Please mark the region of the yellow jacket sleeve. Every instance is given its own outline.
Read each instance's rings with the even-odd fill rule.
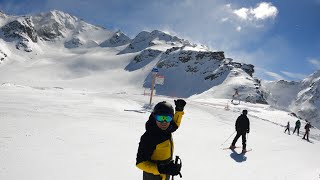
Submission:
[[[176,113],[174,115],[173,120],[177,125],[179,127],[181,123],[182,115],[183,117],[184,113],[183,111],[176,111]]]
[[[146,172],[151,173],[155,175],[159,175],[160,174],[157,167],[156,163],[153,163],[149,161],[144,161],[136,165],[138,168]]]

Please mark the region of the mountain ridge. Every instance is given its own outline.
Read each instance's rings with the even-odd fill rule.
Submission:
[[[159,70],[159,75],[165,76],[165,85],[156,85],[157,94],[162,95],[197,98],[206,98],[211,97],[232,99],[235,92],[239,91],[237,98],[242,101],[254,103],[265,103],[294,112],[300,116],[316,122],[319,114],[315,113],[320,109],[317,105],[318,81],[319,73],[314,73],[313,77],[297,83],[279,82],[276,86],[254,77],[254,65],[236,62],[231,58],[225,57],[224,51],[212,51],[201,45],[193,44],[189,41],[158,30],[140,32],[133,40],[120,31],[114,32],[101,27],[92,25],[76,17],[58,10],[54,10],[49,12],[26,16],[9,16],[3,13],[0,14],[1,41],[6,44],[0,46],[0,64],[14,59],[14,54],[22,59],[37,59],[41,53],[44,58],[54,59],[53,54],[49,55],[46,49],[65,52],[70,56],[74,57],[73,63],[66,62],[62,64],[56,60],[48,62],[65,70],[62,74],[70,74],[68,79],[72,78],[79,79],[91,76],[95,73],[103,73],[103,69],[110,69],[104,64],[108,64],[102,56],[95,60],[89,60],[95,56],[94,52],[110,55],[109,62],[113,59],[119,59],[123,64],[122,68],[124,75],[128,72],[134,76],[138,74],[142,81],[135,85],[141,88],[150,88],[152,76],[151,70],[155,65]],[[303,109],[299,104],[307,104],[309,108]],[[309,111],[313,116],[307,116]],[[89,54],[84,57],[83,53]],[[61,57],[66,56],[61,53]]]

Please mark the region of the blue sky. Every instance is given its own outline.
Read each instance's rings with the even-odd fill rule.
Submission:
[[[151,31],[155,29],[161,30],[196,43],[207,45],[213,50],[225,51],[225,55],[237,61],[255,65],[255,75],[263,79],[272,80],[284,79],[289,80],[299,80],[312,73],[320,68],[320,0],[272,0],[268,1],[248,0],[242,1],[228,0],[24,0],[0,0],[0,9],[9,15],[19,15],[34,14],[55,9],[63,11],[76,16],[92,24],[99,25],[111,30],[120,30],[132,38],[143,30]]]

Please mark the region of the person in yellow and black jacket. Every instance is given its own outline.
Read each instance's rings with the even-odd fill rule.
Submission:
[[[179,128],[183,114],[184,107],[187,103],[182,99],[177,99],[179,100],[174,100],[175,104],[175,114],[171,104],[165,101],[159,103],[154,107],[153,111],[149,117],[149,119],[146,123],[146,131],[141,137],[137,154],[136,161],[136,165],[139,169],[143,170],[143,180],[169,180],[171,174],[174,176],[179,174],[181,169],[181,165],[174,163],[172,159],[174,147],[172,137],[172,132],[176,131]]]

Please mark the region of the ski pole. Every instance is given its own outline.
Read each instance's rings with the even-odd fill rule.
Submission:
[[[230,138],[230,137],[237,131],[234,131],[222,144],[220,145],[224,145],[226,141],[227,142]]]

